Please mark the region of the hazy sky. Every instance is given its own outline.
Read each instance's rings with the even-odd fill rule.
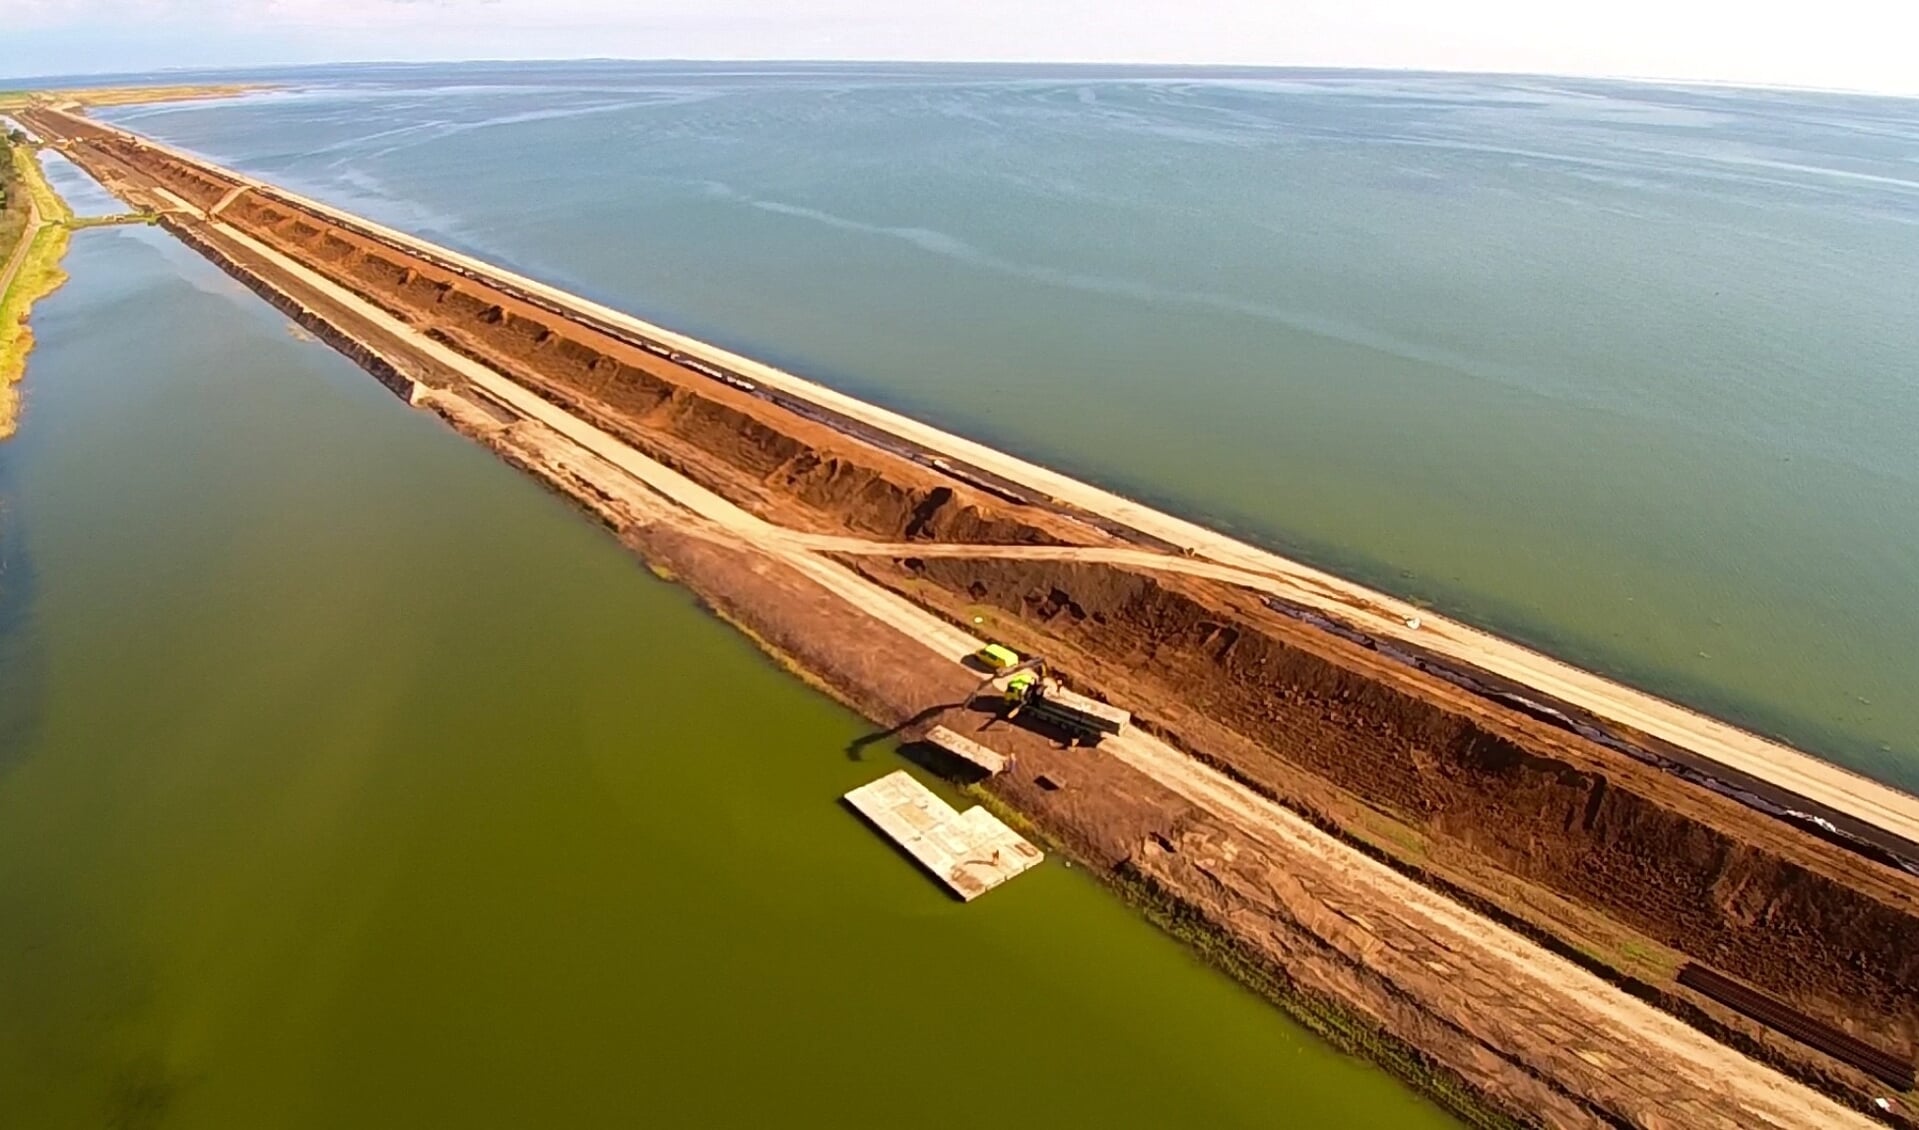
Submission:
[[[791,0],[0,0],[0,76],[321,61],[600,57],[729,59],[796,58],[1062,60],[1362,66],[1620,75],[1829,87],[1919,94],[1919,3],[1914,0]]]

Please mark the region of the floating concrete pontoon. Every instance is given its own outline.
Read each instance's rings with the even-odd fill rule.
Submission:
[[[1008,760],[1004,755],[960,735],[944,726],[934,726],[926,732],[923,741],[947,752],[983,770],[989,775],[997,774],[1006,768]]]
[[[902,769],[845,794],[845,801],[963,899],[969,901],[1042,862],[1044,854],[980,806],[959,813]]]

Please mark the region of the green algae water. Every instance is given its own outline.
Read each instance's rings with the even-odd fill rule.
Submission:
[[[901,765],[882,745],[848,757],[865,725],[777,669],[555,497],[388,393],[159,231],[122,227],[76,234],[65,288],[39,306],[23,429],[0,449],[0,1126],[28,1128],[831,1126],[1446,1126],[1448,1120],[1378,1071],[1328,1050],[1057,861],[967,907],[952,901],[837,803],[843,791]]]
[[[1112,68],[572,64],[328,69],[261,75],[289,88],[240,102],[113,110],[112,119],[1197,518],[1738,722],[1909,790],[1919,789],[1919,599],[1919,315],[1919,101],[1531,78]]]

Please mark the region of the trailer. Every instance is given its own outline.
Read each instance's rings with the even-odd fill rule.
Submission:
[[[989,676],[969,698],[969,702],[994,684],[999,684],[1004,718],[1011,720],[1023,714],[1068,734],[1070,744],[1096,745],[1103,737],[1120,734],[1131,720],[1130,712],[1070,690],[1050,674],[1044,659],[1032,658]]]
[[[1009,717],[1022,711],[1071,735],[1075,743],[1091,745],[1110,735],[1120,734],[1130,720],[1130,714],[1121,709],[1066,689],[1055,680],[1037,678],[1029,691],[1020,692],[1009,713]]]

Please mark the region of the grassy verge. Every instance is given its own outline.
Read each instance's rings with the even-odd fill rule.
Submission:
[[[0,299],[0,440],[11,436],[17,426],[20,401],[17,385],[25,371],[27,357],[35,340],[26,320],[34,302],[57,289],[67,277],[58,265],[66,252],[71,233],[66,225],[73,218],[70,210],[46,182],[32,153],[16,146],[12,155],[17,184],[23,184],[40,209],[45,223],[34,236],[16,277]]]

